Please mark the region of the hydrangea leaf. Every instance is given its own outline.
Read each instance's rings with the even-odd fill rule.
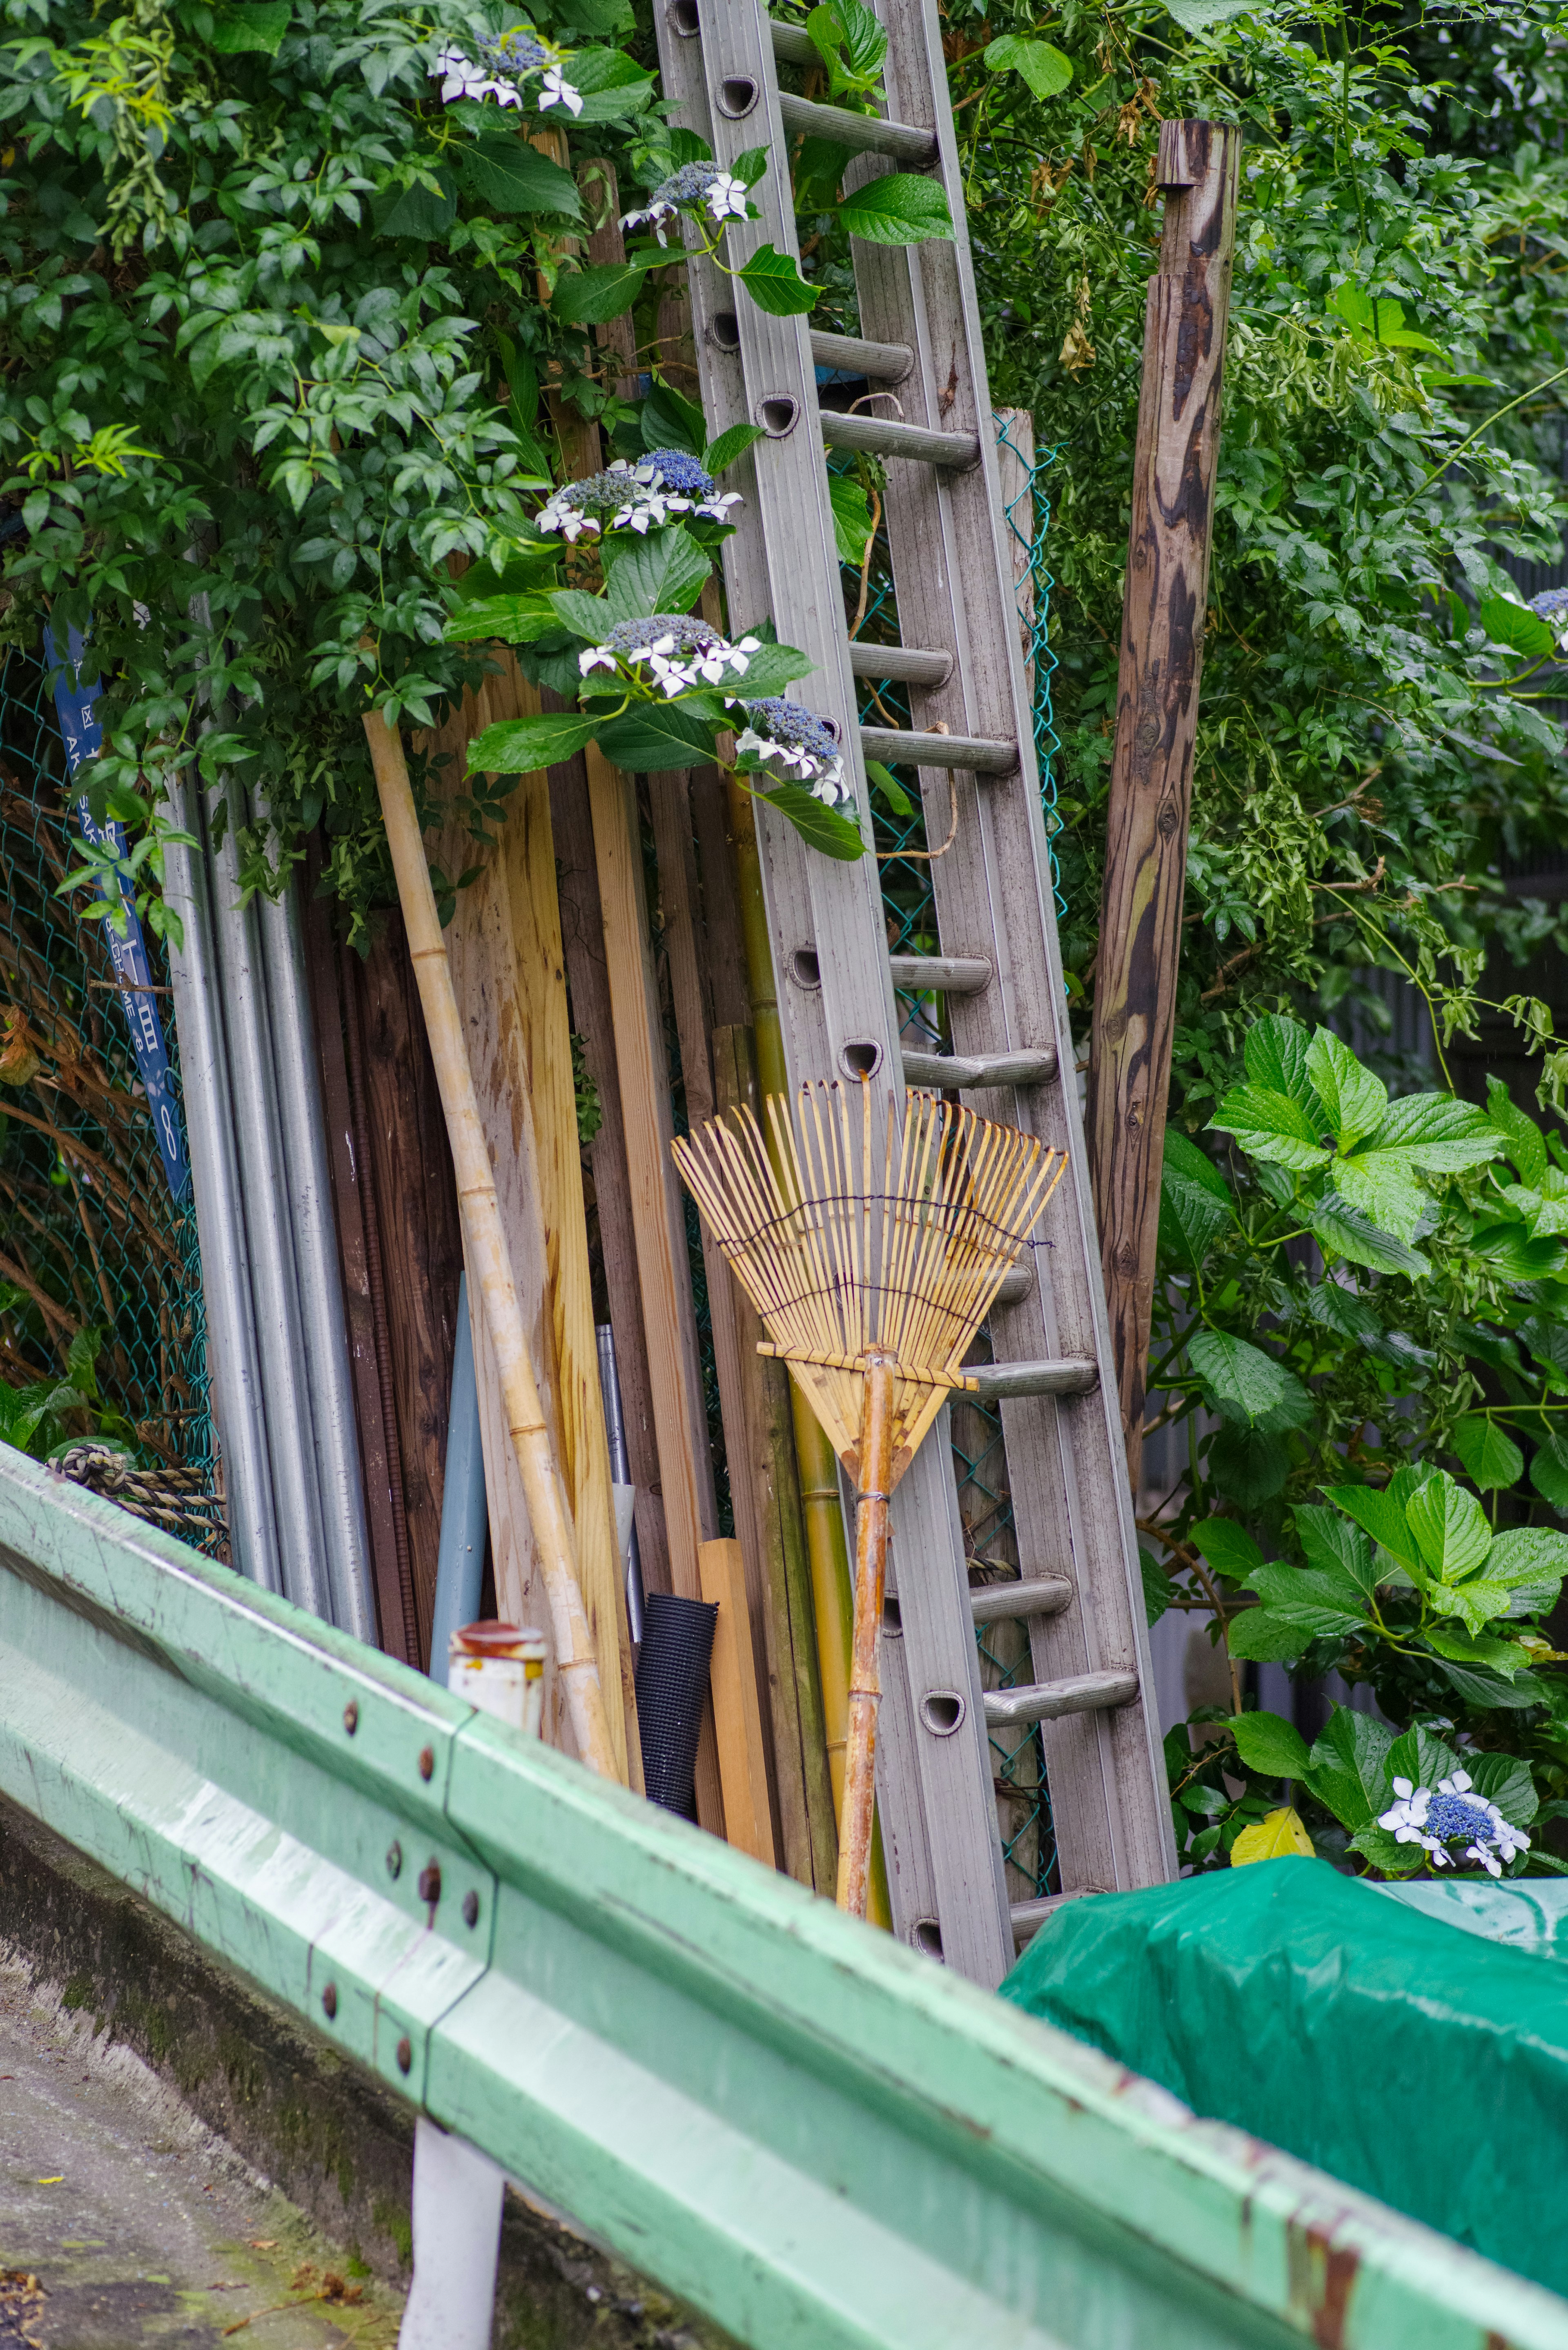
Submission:
[[[1190,1364],[1222,1416],[1236,1424],[1273,1433],[1307,1423],[1314,1410],[1310,1394],[1293,1371],[1251,1342],[1228,1333],[1204,1328],[1189,1340],[1188,1352]]]
[[[1177,1130],[1168,1128],[1165,1139],[1161,1187],[1159,1237],[1161,1245],[1190,1268],[1200,1266],[1210,1244],[1233,1221],[1233,1197],[1223,1175],[1194,1143]]]
[[[1035,98],[1044,100],[1068,88],[1073,77],[1073,62],[1052,44],[1006,34],[989,43],[983,53],[983,63],[990,72],[1017,71]]]
[[[1304,1777],[1309,1759],[1306,1744],[1294,1726],[1272,1711],[1260,1711],[1233,1717],[1228,1725],[1233,1733],[1240,1755],[1248,1767],[1270,1777],[1298,1779]]]
[[[705,470],[712,476],[720,474],[759,440],[765,437],[761,427],[742,422],[732,426],[712,441],[702,453],[701,460]]]
[[[794,257],[778,252],[770,240],[751,255],[736,274],[759,308],[770,315],[784,317],[807,313],[814,307],[820,288],[804,283]]]
[[[1300,1171],[1325,1164],[1331,1156],[1319,1139],[1320,1132],[1301,1103],[1282,1093],[1251,1085],[1228,1091],[1210,1124],[1213,1128],[1231,1133],[1249,1154]]]
[[[912,173],[890,172],[874,179],[845,197],[839,208],[840,222],[852,236],[884,244],[907,244],[932,238],[952,238],[953,225],[944,192],[938,183]]]
[[[788,645],[766,644],[748,657],[749,664],[744,673],[732,690],[742,691],[749,698],[759,699],[782,694],[786,685],[811,672],[815,665],[805,653]]]
[[[1362,1620],[1336,1607],[1315,1604],[1304,1596],[1293,1603],[1243,1610],[1231,1618],[1226,1636],[1232,1657],[1255,1661],[1287,1661],[1301,1657],[1315,1639],[1345,1640],[1362,1629]]]
[[[605,601],[612,622],[648,618],[659,613],[678,614],[688,612],[712,570],[711,559],[682,529],[673,526],[652,531],[618,556],[607,581]]]
[[[1286,1806],[1269,1813],[1262,1821],[1241,1831],[1231,1846],[1231,1858],[1232,1868],[1282,1857],[1315,1857],[1315,1850],[1303,1822],[1293,1807]]]
[[[714,728],[676,703],[648,703],[639,705],[602,727],[598,733],[599,748],[616,764],[629,773],[650,773],[688,768],[711,761],[714,748]]]
[[[457,168],[463,185],[491,213],[504,217],[521,214],[555,214],[576,220],[582,216],[578,188],[569,173],[512,132],[486,130],[473,142],[457,149]]]
[[[1248,1579],[1249,1587],[1258,1593],[1265,1607],[1277,1613],[1307,1612],[1324,1618],[1320,1636],[1359,1628],[1365,1614],[1365,1594],[1350,1576],[1336,1566],[1328,1573],[1274,1560],[1255,1570]]]
[[[1431,1578],[1452,1585],[1474,1574],[1485,1562],[1492,1545],[1492,1535],[1479,1501],[1444,1471],[1438,1471],[1409,1496],[1404,1505],[1406,1520]]]
[[[460,605],[447,623],[444,633],[448,642],[466,643],[494,637],[509,644],[535,643],[556,630],[560,624],[548,596],[538,594],[504,594],[483,598],[475,597]]]
[[[1292,1469],[1291,1456],[1277,1437],[1257,1430],[1225,1423],[1211,1439],[1207,1456],[1208,1470],[1219,1492],[1245,1510],[1255,1509],[1282,1491]]]
[[[1312,1748],[1303,1779],[1308,1789],[1345,1828],[1354,1831],[1366,1825],[1385,1805],[1392,1773],[1387,1760],[1395,1733],[1383,1721],[1338,1704]]]
[[[565,589],[554,593],[546,599],[549,607],[563,624],[589,645],[597,645],[602,641],[618,617],[609,608],[606,599],[576,589]]]
[[[1481,600],[1476,616],[1490,640],[1531,660],[1549,659],[1556,649],[1555,636],[1546,621],[1522,605],[1502,596],[1493,596]]]
[[[468,774],[529,775],[567,760],[595,736],[596,722],[570,713],[541,713],[493,724],[467,746]]]
[[[1495,1538],[1486,1568],[1487,1577],[1509,1586],[1533,1586],[1560,1581],[1568,1572],[1568,1534],[1552,1528],[1526,1526],[1506,1529]]]
[[[1390,1783],[1397,1777],[1408,1778],[1416,1787],[1437,1788],[1440,1781],[1463,1766],[1459,1755],[1429,1730],[1418,1724],[1397,1737],[1388,1750],[1387,1762]]]
[[[866,493],[856,474],[834,474],[829,476],[829,493],[838,560],[859,569],[865,558],[866,546],[872,531],[871,515]]]
[[[1471,1779],[1473,1789],[1480,1796],[1496,1805],[1510,1825],[1527,1829],[1538,1814],[1539,1801],[1530,1769],[1523,1762],[1501,1752],[1467,1752],[1464,1765]]]
[[[1206,1562],[1224,1577],[1241,1583],[1264,1564],[1262,1554],[1256,1542],[1241,1524],[1233,1519],[1210,1517],[1194,1524],[1188,1536]]]
[[[786,816],[808,846],[840,861],[854,861],[865,853],[865,844],[858,827],[848,816],[826,806],[801,785],[786,784],[757,795]]]
[[[1364,1856],[1376,1873],[1387,1877],[1404,1877],[1414,1874],[1425,1864],[1427,1856],[1418,1843],[1398,1844],[1394,1835],[1372,1823],[1362,1827],[1350,1840],[1349,1849]]]
[[[1327,1029],[1319,1027],[1306,1054],[1307,1073],[1343,1152],[1376,1129],[1387,1108],[1387,1091],[1382,1081],[1362,1065],[1347,1045]]]
[[[559,276],[551,303],[552,314],[567,325],[586,326],[603,324],[630,309],[639,295],[648,272],[644,269],[618,264],[593,265]]]
[[[1464,1703],[1480,1710],[1521,1710],[1547,1702],[1551,1694],[1546,1684],[1532,1671],[1519,1669],[1511,1679],[1500,1672],[1444,1658],[1439,1665],[1444,1676]]]
[[[1452,1445],[1468,1476],[1480,1492],[1512,1488],[1523,1475],[1523,1455],[1517,1444],[1484,1413],[1467,1414],[1453,1426]]]

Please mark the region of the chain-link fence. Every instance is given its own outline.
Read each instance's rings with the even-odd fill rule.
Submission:
[[[171,1198],[130,1045],[102,920],[79,919],[85,896],[61,897],[59,885],[80,860],[69,808],[66,759],[46,667],[40,655],[16,645],[0,653],[0,1385],[6,1429],[26,1430],[14,1399],[63,1384],[96,1384],[96,1400],[44,1417],[29,1442],[85,1435],[93,1422],[150,1470],[189,1469],[209,1483],[215,1471],[194,1209]],[[149,939],[158,1003],[172,1064],[176,1061],[165,956]]]

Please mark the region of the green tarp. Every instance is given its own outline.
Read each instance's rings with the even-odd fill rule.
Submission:
[[[1267,1862],[1135,1892],[1070,1901],[1049,1918],[1002,1987],[1002,1995],[1167,2087],[1200,2115],[1234,2124],[1561,2293],[1568,2293],[1568,1979],[1562,1893],[1552,1884],[1412,1887],[1404,1899],[1306,1858]]]

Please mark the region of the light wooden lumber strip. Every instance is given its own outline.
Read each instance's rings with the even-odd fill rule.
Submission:
[[[718,1606],[710,1675],[728,1841],[770,1866],[777,1866],[764,1737],[747,1599],[745,1569],[739,1542],[732,1538],[719,1538],[699,1545],[699,1562],[704,1599]]]
[[[378,709],[364,719],[413,961],[448,1123],[471,1277],[481,1295],[506,1402],[509,1432],[540,1555],[555,1637],[556,1671],[564,1689],[579,1758],[604,1778],[618,1776],[607,1713],[578,1580],[573,1532],[542,1411],[481,1117],[400,739]]]

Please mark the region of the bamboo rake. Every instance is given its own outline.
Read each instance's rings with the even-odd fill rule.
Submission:
[[[501,1384],[509,1429],[551,1609],[557,1668],[579,1756],[598,1776],[618,1778],[592,1640],[576,1573],[575,1542],[544,1419],[445,948],[400,734],[376,709],[364,717],[410,951],[448,1128],[471,1276],[480,1290]]]

